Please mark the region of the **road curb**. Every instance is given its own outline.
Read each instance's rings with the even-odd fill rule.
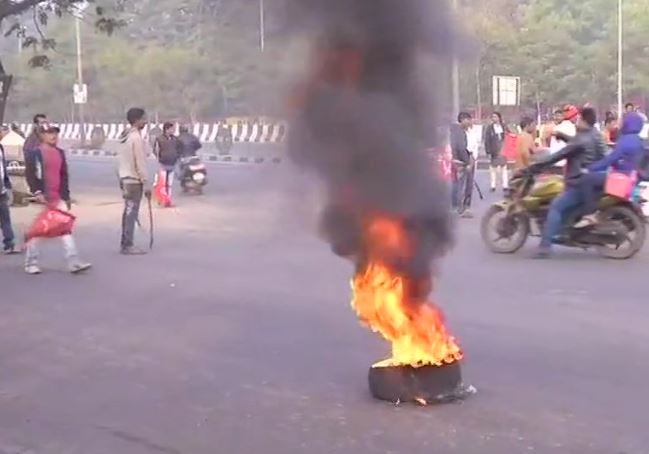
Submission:
[[[259,164],[280,164],[283,160],[283,158],[275,156],[269,157],[247,156],[227,155],[202,154],[201,157],[207,162],[236,163]],[[98,149],[94,150],[88,149],[72,149],[68,151],[71,156],[92,157],[116,157],[118,153],[110,151]]]
[[[206,162],[215,163],[230,163],[253,164],[270,164],[277,165],[284,162],[286,158],[278,156],[263,157],[257,156],[225,155],[211,154],[201,154],[201,156]],[[69,154],[73,156],[92,157],[116,157],[118,153],[100,149],[70,149]],[[478,170],[489,170],[489,160],[479,160],[477,166]],[[507,166],[511,169],[512,165]]]

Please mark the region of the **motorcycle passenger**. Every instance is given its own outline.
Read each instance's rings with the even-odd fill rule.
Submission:
[[[564,177],[565,187],[564,192],[551,203],[542,235],[542,239],[536,257],[545,259],[551,255],[553,239],[560,233],[567,214],[580,207],[583,201],[580,184],[584,169],[604,156],[606,147],[600,133],[595,127],[597,119],[595,110],[591,108],[583,108],[577,123],[577,135],[564,148],[543,161],[532,165],[527,171],[534,173],[565,160],[565,173]]]
[[[614,151],[601,159],[588,166],[587,172],[582,178],[580,185],[582,192],[584,213],[588,215],[596,211],[598,201],[602,194],[606,181],[609,167],[615,171],[629,175],[638,170],[644,151],[644,144],[639,135],[644,126],[644,119],[637,112],[631,112],[624,115],[622,125]],[[589,224],[596,222],[594,215],[587,217],[583,220]]]

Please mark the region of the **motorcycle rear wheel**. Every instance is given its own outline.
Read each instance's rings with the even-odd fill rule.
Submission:
[[[597,249],[600,255],[606,258],[618,260],[624,260],[632,258],[643,248],[646,236],[646,228],[644,220],[632,208],[625,206],[613,206],[603,211],[600,216],[603,222],[617,222],[626,229],[627,240],[621,245],[599,246]]]
[[[513,254],[522,248],[525,244],[529,236],[530,230],[529,219],[524,215],[519,214],[507,217],[507,211],[502,207],[495,205],[488,209],[481,221],[481,237],[485,245],[491,252],[499,254]]]

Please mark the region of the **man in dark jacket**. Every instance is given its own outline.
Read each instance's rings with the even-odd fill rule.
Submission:
[[[565,185],[564,192],[553,201],[549,210],[537,256],[539,258],[545,258],[550,255],[553,240],[560,232],[567,214],[571,211],[579,208],[584,203],[580,186],[585,169],[593,163],[599,160],[605,155],[606,147],[602,135],[595,127],[597,116],[593,108],[584,108],[581,112],[581,116],[577,125],[578,131],[576,136],[568,145],[545,161],[534,164],[529,168],[530,172],[535,172],[561,161],[566,160],[564,181]]]
[[[29,135],[26,139],[23,145],[23,154],[26,160],[26,156],[29,152],[34,151],[40,146],[41,142],[39,131],[40,126],[47,123],[47,118],[45,114],[36,114],[33,119],[32,129]]]
[[[2,232],[3,240],[3,252],[6,254],[14,254],[18,253],[15,244],[15,237],[12,225],[10,213],[10,207],[12,199],[11,192],[12,188],[7,167],[7,163],[4,152],[4,148],[0,144],[0,228]]]
[[[166,188],[166,192],[171,198],[171,189],[173,185],[174,171],[182,152],[182,145],[173,132],[175,125],[167,121],[163,126],[163,132],[156,140],[154,146],[154,153],[160,165],[160,172],[164,172]]]
[[[58,127],[47,123],[42,123],[36,131],[40,138],[41,145],[34,150],[27,152],[25,166],[26,177],[30,190],[38,202],[54,209],[67,210],[71,209],[71,200],[69,186],[68,166],[64,151],[58,147],[58,135],[60,131]],[[88,270],[92,265],[81,261],[72,235],[64,235],[62,239],[69,271],[74,274]],[[38,247],[38,238],[33,238],[27,245],[25,267],[26,272],[33,275],[41,273],[38,263],[39,256]]]
[[[450,144],[452,153],[454,173],[452,185],[452,208],[457,211],[460,215],[466,215],[471,204],[471,198],[473,190],[473,178],[474,158],[468,148],[468,140],[467,131],[472,127],[472,118],[470,114],[466,112],[461,112],[458,116],[458,123],[452,126],[450,132]]]

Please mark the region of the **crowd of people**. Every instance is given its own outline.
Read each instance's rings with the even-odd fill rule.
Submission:
[[[32,201],[45,207],[43,212],[56,213],[70,213],[72,202],[68,164],[65,152],[59,142],[60,129],[49,121],[45,114],[36,114],[33,120],[33,126],[23,145],[23,153],[25,164],[25,177]],[[125,255],[138,255],[146,253],[145,249],[138,248],[134,241],[135,230],[143,197],[151,197],[152,186],[147,164],[149,154],[149,146],[145,140],[143,130],[147,123],[146,111],[140,108],[132,108],[127,113],[128,128],[122,136],[117,161],[120,187],[124,201],[121,228],[120,252]],[[178,135],[174,135],[175,125],[169,122],[164,124],[162,134],[155,138],[153,152],[159,164],[159,170],[155,176],[164,178],[167,192],[171,193],[175,170],[183,157],[194,156],[201,147],[199,139],[185,126],[180,126]],[[12,187],[5,151],[0,144],[0,222],[4,254],[21,254],[11,219]],[[91,269],[91,264],[81,259],[71,231],[57,236],[61,238],[69,271],[75,274]],[[39,243],[41,239],[37,235],[25,243],[25,271],[29,274],[40,274],[39,259]],[[40,215],[35,222],[41,223],[51,221],[53,217]]]
[[[523,117],[514,131],[506,126],[500,113],[496,112],[491,116],[490,123],[483,129],[482,144],[489,161],[491,191],[495,191],[499,176],[502,180],[502,188],[508,189],[508,160],[517,172],[547,172],[564,175],[565,191],[552,202],[542,234],[542,238],[537,257],[547,257],[551,254],[553,239],[559,234],[568,214],[577,212],[578,228],[591,225],[597,221],[596,213],[599,199],[604,193],[607,180],[612,173],[628,177],[629,185],[637,180],[647,159],[646,146],[640,135],[648,120],[637,107],[628,103],[621,119],[609,112],[606,116],[603,127],[599,128],[595,109],[588,107],[579,108],[570,104],[556,111],[552,122],[539,127],[533,118]],[[471,217],[472,194],[477,186],[475,179],[480,143],[471,132],[473,120],[469,113],[461,112],[450,132],[450,148],[452,160],[452,208],[462,217]],[[506,143],[508,135],[512,138],[508,152]]]

